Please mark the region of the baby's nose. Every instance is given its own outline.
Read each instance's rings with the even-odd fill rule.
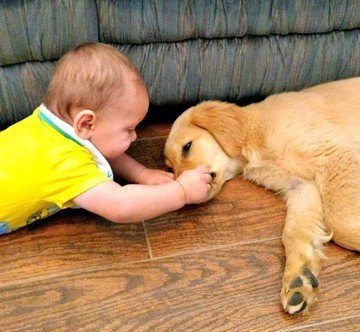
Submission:
[[[132,137],[133,135],[132,140],[133,141],[135,141],[137,137],[137,135],[135,131],[133,131]]]

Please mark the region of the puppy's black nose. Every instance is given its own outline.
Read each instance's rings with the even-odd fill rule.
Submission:
[[[216,176],[216,173],[215,172],[211,172],[210,174],[213,180]]]
[[[165,167],[165,171],[167,172],[174,173],[173,169],[170,167]]]

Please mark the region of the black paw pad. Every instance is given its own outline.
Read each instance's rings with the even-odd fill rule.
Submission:
[[[300,276],[299,276],[295,278],[292,282],[289,287],[290,289],[297,288],[303,286],[303,282]]]
[[[304,299],[303,295],[299,292],[295,292],[290,299],[288,303],[289,304],[294,306],[300,304],[303,300]]]
[[[307,304],[307,302],[305,301],[302,306],[299,310],[293,313],[293,314],[297,314],[301,312],[306,308]]]
[[[319,285],[319,283],[317,279],[314,275],[309,268],[305,267],[303,271],[304,274],[311,284],[311,285],[313,288],[317,288]]]

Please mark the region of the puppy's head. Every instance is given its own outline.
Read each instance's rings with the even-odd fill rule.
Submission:
[[[168,138],[165,145],[165,161],[168,167],[172,168],[177,178],[183,171],[200,166],[207,166],[211,173],[213,180],[211,186],[212,187],[209,197],[210,199],[218,193],[225,181],[229,180],[240,172],[241,166],[239,161],[235,157],[240,153],[237,140],[241,134],[238,129],[236,117],[233,113],[236,105],[220,102],[212,101],[208,101],[191,108],[186,111],[174,122]]]

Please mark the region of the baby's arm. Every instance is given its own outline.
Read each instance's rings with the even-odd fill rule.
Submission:
[[[176,210],[189,203],[199,203],[205,201],[208,197],[209,184],[211,180],[208,169],[204,167],[200,167],[189,171],[185,171],[176,181],[172,181],[161,185],[127,185],[123,187],[112,181],[107,181],[100,184],[81,194],[73,199],[74,203],[83,208],[114,222],[125,223],[146,220],[171,211]]]
[[[116,175],[132,183],[145,184],[160,184],[172,181],[174,177],[172,173],[170,173],[160,170],[149,169],[144,166],[126,154],[124,154],[115,159],[109,160],[111,166]]]

